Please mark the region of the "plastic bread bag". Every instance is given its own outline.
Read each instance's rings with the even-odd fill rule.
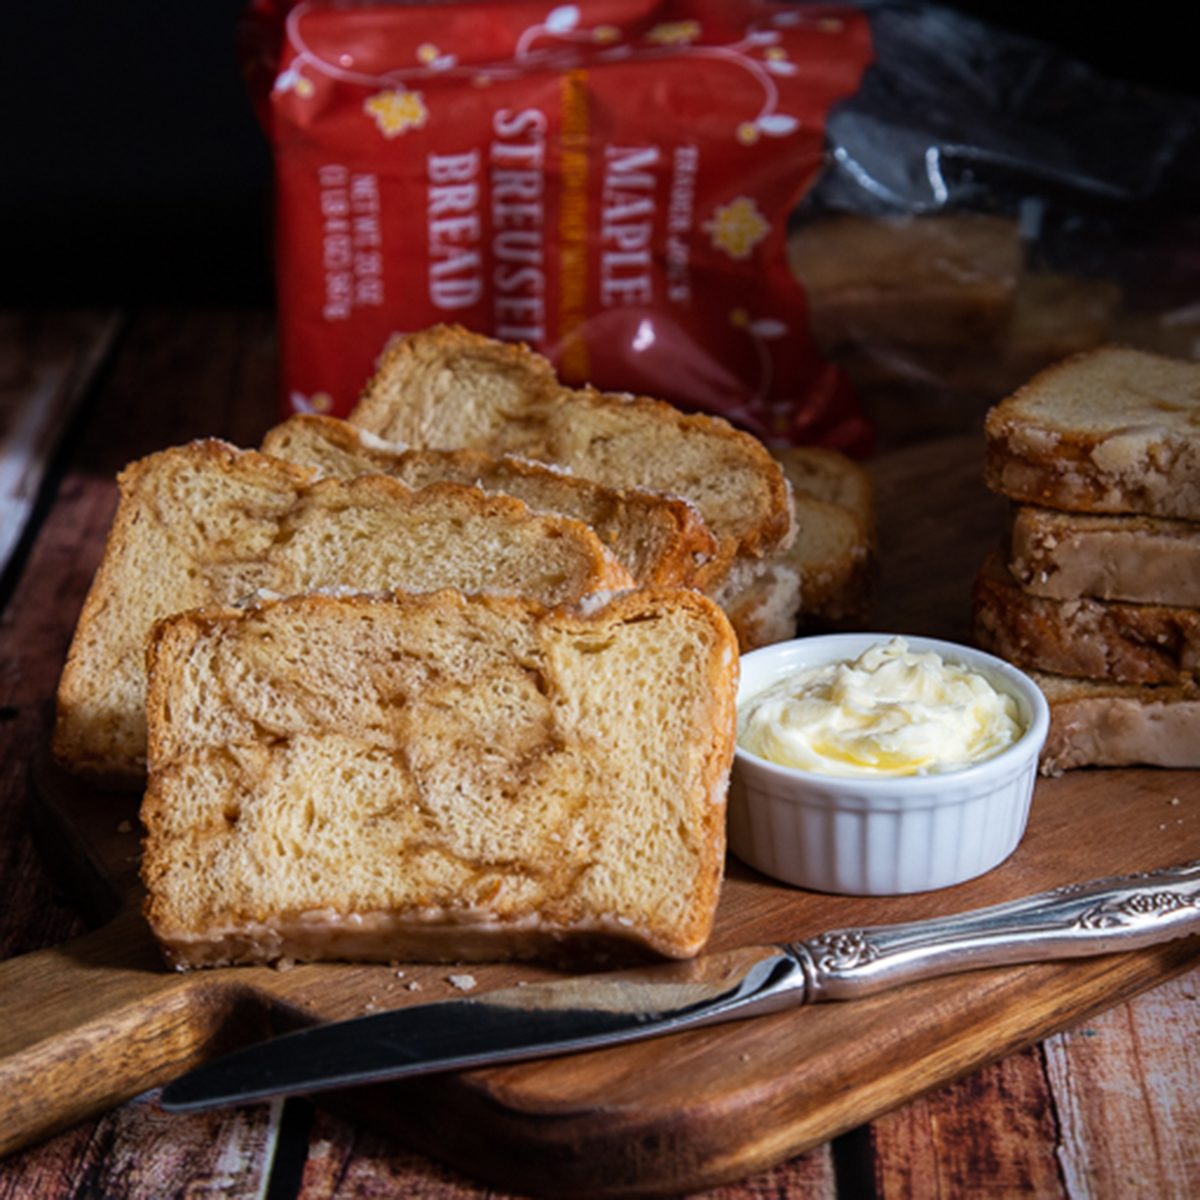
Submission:
[[[1106,341],[1121,341],[1175,356],[1200,357],[1200,104],[1191,97],[1163,94],[1108,78],[1035,39],[1001,32],[963,14],[927,5],[886,3],[869,6],[874,54],[859,89],[830,115],[828,165],[793,217],[791,265],[809,293],[813,335],[822,352],[848,370],[860,395],[997,399],[1051,362]]]
[[[787,263],[788,219],[825,162],[825,117],[858,87],[871,54],[868,22],[859,11],[728,0],[596,0],[575,4],[358,5],[317,0],[292,6],[261,0],[253,6],[263,105],[276,156],[277,277],[285,408],[346,413],[390,335],[447,321],[531,346],[551,357],[565,383],[657,396],[727,417],[761,436],[863,449],[870,434],[843,376],[816,352],[808,331],[805,298]]]
[[[1001,376],[1110,333],[1132,282],[1096,249],[1128,241],[1151,210],[1166,215],[1185,190],[1197,123],[1192,109],[1109,83],[1028,40],[1004,35],[949,10],[917,5],[810,5],[731,0],[587,0],[581,3],[370,4],[333,0],[253,0],[246,23],[247,67],[275,150],[277,276],[284,411],[348,412],[389,336],[447,321],[532,346],[550,357],[565,383],[652,395],[725,417],[774,443],[810,442],[863,452],[873,434],[855,393],[900,380],[958,391],[995,390]]]

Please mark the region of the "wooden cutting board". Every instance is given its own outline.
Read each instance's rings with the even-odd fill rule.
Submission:
[[[1200,961],[1200,937],[1142,951],[1063,963],[988,970],[921,984],[867,1000],[820,1006],[603,1051],[339,1094],[327,1101],[490,1183],[509,1189],[592,1196],[682,1192],[740,1177],[828,1139],[928,1090],[1095,1013]],[[305,1023],[456,996],[448,967],[316,965],[281,971],[248,967],[178,975],[164,970],[138,911],[136,797],[94,792],[40,756],[31,765],[31,814],[48,862],[70,884],[96,930],[75,941],[0,964],[0,1152],[11,1150],[153,1086],[233,1046]],[[775,884],[731,858],[711,950],[810,936],[829,928],[911,920],[978,907],[1068,883],[1200,859],[1200,772],[1082,771],[1038,783],[1027,836],[1010,860],[981,879],[923,896],[870,899],[817,895]],[[1005,507],[981,487],[979,445],[972,439],[953,439],[893,455],[877,463],[881,567],[875,623],[881,631],[967,638],[970,578],[1004,526]],[[466,967],[478,983],[474,992],[555,975],[527,965]]]

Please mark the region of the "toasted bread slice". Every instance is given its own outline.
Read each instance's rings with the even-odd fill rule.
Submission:
[[[759,442],[715,416],[685,415],[662,401],[560,387],[548,363],[524,346],[504,344],[459,328],[443,326],[392,340],[349,421],[380,437],[417,448],[481,450],[547,462],[613,488],[645,488],[683,497],[696,506],[719,546],[705,573],[705,590],[712,590],[737,558],[761,559],[786,546],[792,537],[791,512],[783,472]]]
[[[802,591],[802,580],[799,569],[784,555],[741,569],[735,569],[726,579],[714,598],[729,618],[737,635],[740,651],[745,652],[794,637],[797,629]]]
[[[299,597],[246,611],[192,612],[159,623],[149,653],[150,776],[142,811],[147,837],[143,868],[150,925],[176,967],[319,958],[452,961],[558,954],[569,948],[624,945],[684,958],[702,948],[712,924],[723,866],[725,795],[733,748],[737,659],[733,632],[716,606],[692,590],[632,591],[614,599],[549,610],[530,601],[441,592],[420,597]]]
[[[864,469],[837,451],[813,447],[797,447],[775,451],[792,488],[796,536],[789,549],[763,562],[732,573],[715,597],[730,617],[744,650],[794,637],[798,627],[863,624],[869,610],[875,523],[872,482]]]
[[[800,614],[802,623],[855,624],[865,621],[869,612],[876,529],[873,482],[866,470],[839,452],[815,447],[793,447],[776,452],[793,489],[797,535],[787,558],[799,571],[803,582]]]
[[[987,452],[984,477],[992,490],[1026,503],[1080,512],[1123,513],[1200,520],[1200,365],[1115,346],[1106,346],[1074,357],[1040,372],[1031,382],[994,407],[986,418]]]
[[[1200,768],[1200,689],[1195,684],[1144,686],[1087,680],[1037,672],[1031,673],[1049,702],[1051,717],[1049,734],[1039,762],[1043,774],[1054,775],[1083,766],[1114,767],[1146,765],[1174,768]]]
[[[1009,562],[1011,573],[1028,593],[1068,601],[1084,596],[1137,603],[1200,607],[1200,523],[1127,515],[1076,514],[1032,506],[1019,506],[1013,514]]]
[[[329,417],[298,414],[267,432],[262,451],[294,463],[317,468],[325,476],[346,479],[369,473],[387,474],[414,488],[447,481],[515,496],[536,510],[572,517],[590,526],[641,586],[671,586],[690,583],[697,571],[714,553],[717,545],[694,507],[681,499],[639,489],[613,489],[528,460],[471,450],[416,450],[383,441],[357,426]]]
[[[133,463],[119,477],[121,497],[100,568],[84,605],[60,684],[54,754],[72,769],[108,777],[138,777],[145,759],[145,641],[155,620],[187,608],[235,603],[260,590],[282,594],[328,589],[429,591],[444,587],[526,594],[549,604],[569,601],[595,591],[633,586],[630,576],[581,522],[534,513],[517,500],[450,484],[415,491],[382,475],[349,482],[315,480],[315,472],[211,439],[164,451]]]
[[[799,446],[782,448],[774,451],[795,494],[804,494],[824,502],[834,504],[850,511],[858,520],[868,538],[873,541],[876,521],[873,481],[865,469],[839,451],[823,447]]]
[[[1175,606],[1121,603],[1089,599],[1062,601],[1036,596],[1022,590],[1004,566],[1001,553],[990,555],[976,579],[973,601],[975,639],[981,647],[1022,666],[1053,673],[1099,680],[1143,684],[1174,684],[1191,682],[1200,668],[1200,610]]]

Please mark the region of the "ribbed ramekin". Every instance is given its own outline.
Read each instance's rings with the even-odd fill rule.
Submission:
[[[1038,756],[1049,728],[1047,701],[1032,680],[1007,662],[972,648],[934,639],[906,637],[912,652],[936,652],[944,659],[981,673],[993,686],[1016,699],[1024,732],[1014,744],[992,758],[956,771],[918,776],[877,778],[832,776],[776,765],[737,746],[729,799],[729,845],[736,856],[771,877],[809,890],[860,895],[892,895],[932,890],[962,882],[994,868],[1015,850],[1025,829],[1037,772]],[[738,703],[740,707],[784,677],[808,668],[856,658],[870,646],[891,640],[891,634],[857,633],[810,637],[765,647],[742,656]]]

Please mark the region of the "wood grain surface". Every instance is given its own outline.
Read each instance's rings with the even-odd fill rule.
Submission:
[[[6,351],[0,358],[0,573],[1,577],[31,516],[52,457],[74,415],[80,401],[111,351],[123,322],[117,313],[100,311],[65,313],[0,313],[0,344]]]
[[[1125,998],[1196,963],[1195,942],[1105,959],[981,973],[855,1004],[816,1009],[543,1064],[527,1064],[338,1098],[338,1115],[298,1102],[194,1118],[167,1117],[144,1095],[0,1163],[0,1195],[150,1195],[208,1187],[222,1195],[259,1195],[270,1177],[279,1194],[480,1196],[477,1185],[398,1146],[386,1131],[503,1188],[593,1194],[715,1188],[714,1195],[971,1194],[985,1189],[1051,1195],[1189,1195],[1200,1173],[1196,1067],[1178,1045],[1197,1031],[1194,972],[1129,1005]],[[51,507],[39,524],[0,625],[3,870],[10,902],[0,919],[0,945],[17,959],[0,967],[4,1065],[26,1056],[1,1089],[10,1112],[46,1127],[46,1114],[28,1101],[48,1049],[66,1122],[130,1096],[220,1046],[298,1021],[453,995],[445,969],[321,966],[176,977],[162,972],[136,916],[106,913],[103,887],[84,889],[90,915],[110,922],[73,944],[54,945],[82,928],[33,851],[24,798],[27,769],[45,736],[58,669],[116,497],[110,476],[129,457],[202,433],[225,433],[252,445],[270,417],[270,324],[262,314],[151,314],[133,323],[103,387],[89,396]],[[1013,859],[984,879],[924,897],[870,901],[814,896],[777,886],[732,861],[713,948],[972,907],[1058,883],[1200,856],[1200,794],[1192,772],[1084,772],[1040,784],[1028,836]],[[965,581],[1003,522],[1003,509],[981,489],[974,440],[954,439],[886,455],[878,462],[881,526],[880,626],[962,638],[967,622]],[[77,883],[99,864],[129,896],[136,846],[132,797],[90,796],[84,818],[54,784],[40,787],[43,838]],[[548,974],[525,967],[472,968],[483,986]]]

